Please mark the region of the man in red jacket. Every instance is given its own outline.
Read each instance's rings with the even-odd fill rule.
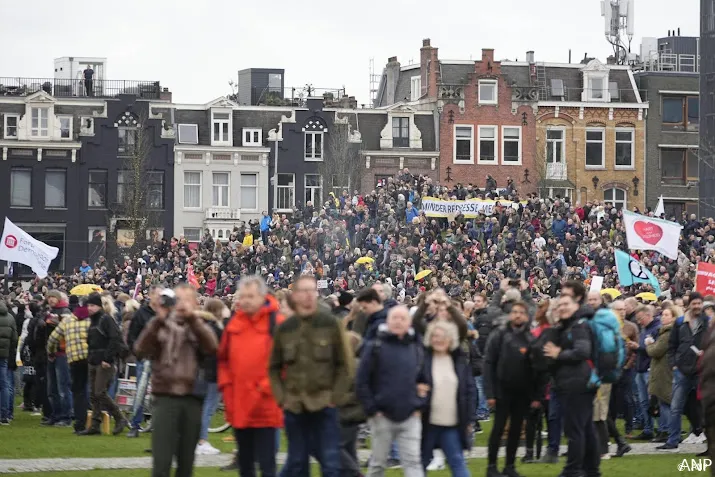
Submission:
[[[238,467],[241,476],[253,476],[257,458],[263,477],[272,477],[276,476],[276,429],[283,427],[283,414],[272,394],[268,373],[274,328],[285,319],[278,313],[279,305],[273,296],[268,295],[265,283],[260,276],[247,276],[239,281],[237,293],[237,310],[224,330],[218,352],[218,386],[223,395],[226,419],[233,426],[238,450]]]

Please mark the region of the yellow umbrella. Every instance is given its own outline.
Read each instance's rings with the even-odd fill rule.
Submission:
[[[426,277],[432,273],[432,270],[428,269],[426,270],[421,271],[415,276],[415,280],[420,280]]]
[[[600,291],[601,295],[607,294],[607,295],[611,296],[612,299],[616,299],[622,295],[617,289],[611,288],[607,288],[609,289],[604,289]]]
[[[94,292],[100,293],[103,291],[102,288],[97,285],[93,284],[82,284],[74,287],[70,292],[71,295],[80,296],[85,296],[90,294]]]
[[[657,301],[657,297],[655,293],[649,292],[644,292],[637,295],[636,294],[636,298],[638,298],[644,301]]]
[[[369,264],[375,261],[374,260],[374,259],[370,257],[361,257],[355,262],[358,264]]]

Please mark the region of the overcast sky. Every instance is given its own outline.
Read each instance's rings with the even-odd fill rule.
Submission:
[[[0,77],[53,77],[53,58],[68,56],[95,56],[108,58],[108,79],[158,80],[173,92],[174,102],[203,103],[230,93],[229,80],[236,79],[239,68],[274,67],[286,69],[286,86],[303,87],[307,82],[318,88],[345,88],[362,103],[368,102],[370,57],[374,57],[376,73],[380,75],[388,57],[396,55],[403,65],[418,61],[422,38],[431,38],[432,45],[439,48],[440,59],[479,59],[482,48],[494,48],[496,58],[524,59],[526,50],[534,49],[537,61],[566,62],[570,48],[576,63],[586,54],[604,59],[612,52],[604,37],[599,0],[506,0],[490,1],[362,0],[355,2],[316,0],[301,2],[283,0],[261,1],[239,0],[122,0],[118,2],[77,0],[67,3],[45,0],[30,2],[0,0]],[[699,35],[699,0],[637,0],[635,29],[632,50],[638,52],[642,36],[654,37],[667,36],[667,30],[680,27],[682,36]]]

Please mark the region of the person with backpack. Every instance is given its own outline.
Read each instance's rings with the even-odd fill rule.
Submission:
[[[103,309],[102,296],[98,293],[92,293],[87,297],[86,304],[89,315],[90,323],[87,333],[88,355],[88,363],[89,367],[88,378],[90,389],[90,399],[92,407],[92,422],[90,426],[76,434],[83,436],[101,434],[102,411],[107,411],[115,420],[115,426],[112,433],[117,436],[128,426],[128,422],[108,393],[111,384],[117,371],[116,366],[122,350],[122,338],[118,327],[113,317],[106,314]]]
[[[593,404],[597,388],[592,376],[592,361],[594,357],[594,341],[588,320],[595,314],[589,306],[582,306],[585,296],[585,287],[579,282],[567,282],[558,301],[558,312],[560,320],[556,328],[555,342],[549,342],[544,345],[544,355],[555,360],[552,366],[553,386],[563,414],[564,431],[568,439],[568,452],[566,464],[560,476],[565,477],[580,477],[585,471],[586,475],[600,475],[600,449],[593,421]]]
[[[283,427],[283,415],[273,395],[268,375],[268,368],[275,328],[285,320],[279,312],[279,305],[273,296],[269,295],[264,281],[258,276],[246,276],[239,281],[236,302],[236,310],[226,326],[221,338],[217,356],[218,387],[223,396],[226,420],[233,428],[237,446],[239,473],[243,476],[252,476],[257,460],[263,476],[276,476],[276,449],[275,434],[277,429]]]
[[[486,346],[483,371],[485,392],[489,406],[495,409],[494,425],[489,439],[487,477],[520,477],[514,466],[524,420],[530,407],[534,409],[541,406],[545,385],[542,375],[538,376],[533,367],[530,350],[534,338],[528,325],[529,319],[527,305],[518,301],[512,303],[508,318],[508,323],[492,332]],[[500,444],[508,420],[509,428],[506,449],[506,465],[501,474],[497,469],[497,458]]]

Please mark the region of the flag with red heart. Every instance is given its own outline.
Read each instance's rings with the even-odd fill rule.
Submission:
[[[623,219],[626,231],[628,246],[630,250],[651,250],[656,251],[672,259],[677,259],[678,255],[678,248],[682,226],[677,223],[659,219],[653,218],[628,211],[624,211]]]

